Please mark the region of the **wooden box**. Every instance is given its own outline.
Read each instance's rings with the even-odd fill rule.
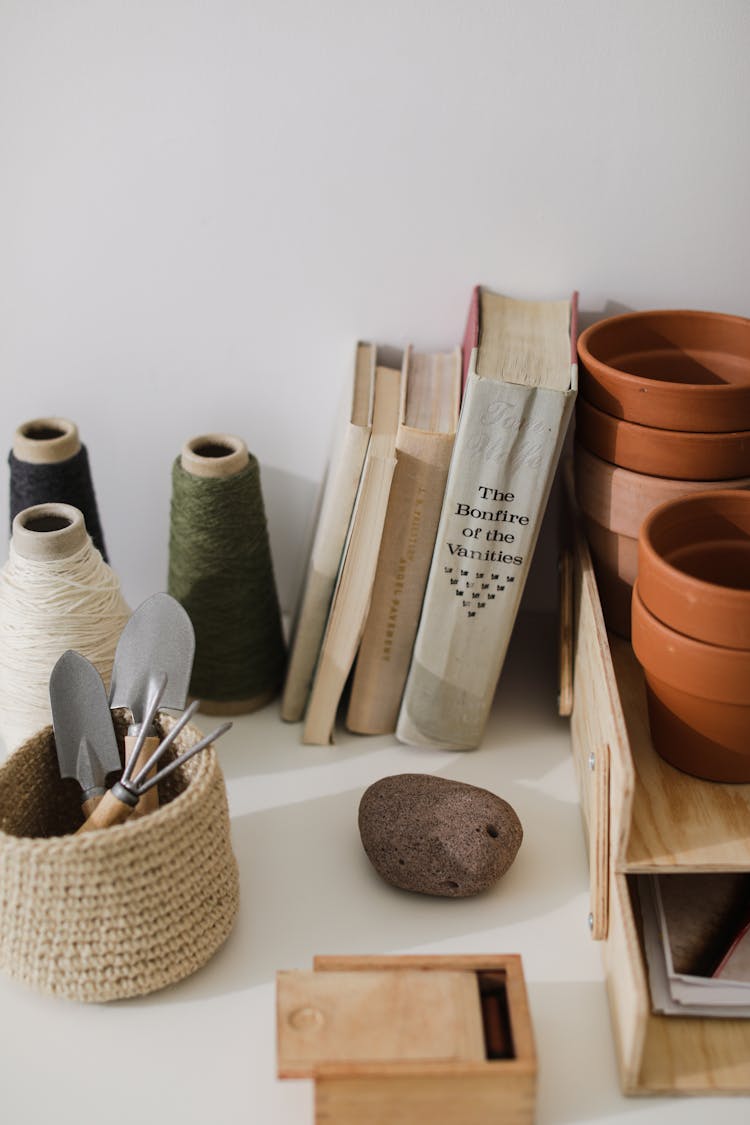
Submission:
[[[315,1081],[315,1120],[318,1125],[378,1125],[388,1122],[409,1125],[486,1125],[494,1121],[515,1125],[533,1122],[535,1114],[536,1056],[520,956],[315,957],[313,972],[280,972],[277,976],[278,1071],[281,1078],[313,1077]]]
[[[750,1020],[665,1016],[652,1013],[635,884],[638,874],[689,872],[750,872],[750,785],[728,785],[698,780],[671,767],[655,753],[650,738],[643,676],[629,643],[606,632],[589,551],[571,498],[571,525],[575,531],[572,576],[572,745],[589,848],[591,879],[590,924],[594,938],[601,940],[621,1082],[624,1093],[750,1093]]]

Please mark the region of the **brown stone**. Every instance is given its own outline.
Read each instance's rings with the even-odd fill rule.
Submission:
[[[514,861],[522,840],[523,830],[515,811],[507,802],[483,788],[426,774],[403,774],[384,778],[370,786],[363,795],[359,808],[359,831],[366,854],[382,878],[396,887],[414,892],[449,897],[467,897],[485,890],[504,874]]]

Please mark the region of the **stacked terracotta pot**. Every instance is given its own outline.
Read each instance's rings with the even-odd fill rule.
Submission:
[[[642,522],[658,504],[715,488],[750,489],[750,319],[712,313],[684,310],[632,313],[600,321],[583,332],[577,344],[582,377],[576,424],[576,491],[585,519],[607,626],[614,631],[629,638],[632,590],[638,570],[638,535]]]
[[[651,733],[654,745],[663,758],[684,771],[713,781],[750,782],[750,491],[705,492],[660,506],[648,517],[641,528],[638,547],[638,575],[632,602],[632,644],[645,673]]]

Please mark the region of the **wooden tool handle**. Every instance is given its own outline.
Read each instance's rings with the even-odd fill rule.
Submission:
[[[119,800],[109,790],[100,800],[93,812],[75,834],[81,834],[101,828],[109,827],[122,823],[132,815],[134,811],[132,807]]]
[[[158,787],[156,785],[141,796],[133,814],[136,817],[141,817],[159,808],[158,793]],[[155,736],[146,738],[131,776],[135,776],[159,745],[160,739]],[[126,763],[130,760],[136,743],[136,736],[125,736],[125,757]],[[156,771],[155,767],[148,776],[152,777]]]
[[[103,799],[103,795],[104,794],[92,797],[82,802],[82,810],[86,818],[91,816],[94,811]]]

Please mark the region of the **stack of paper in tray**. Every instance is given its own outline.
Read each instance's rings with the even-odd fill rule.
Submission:
[[[638,885],[643,925],[643,936],[650,983],[652,1006],[656,1012],[671,1015],[735,1018],[750,1018],[750,875],[743,873],[675,874],[639,877]]]

